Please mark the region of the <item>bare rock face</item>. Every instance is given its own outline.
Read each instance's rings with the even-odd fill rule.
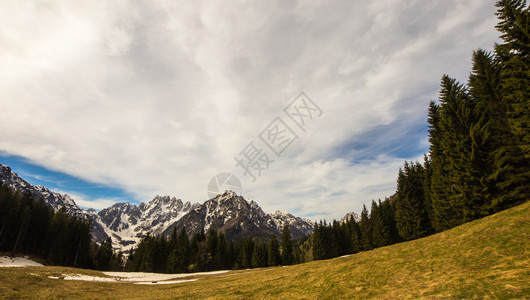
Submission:
[[[179,199],[174,198],[167,196],[156,196],[149,202],[138,205],[127,203],[118,203],[97,213],[93,220],[101,225],[104,229],[108,236],[112,238],[114,246],[127,250],[135,245],[148,233],[154,235],[158,235],[185,215],[192,209],[199,205],[188,202],[184,203]]]
[[[23,193],[28,192],[33,195],[36,199],[43,198],[48,205],[56,211],[65,206],[67,210],[72,213],[80,213],[81,210],[70,196],[66,194],[60,194],[52,191],[42,186],[35,186],[20,178],[17,174],[13,172],[9,166],[1,165],[0,163],[0,181],[9,186],[13,190],[17,190]]]
[[[295,217],[290,214],[278,211],[274,213],[270,214],[265,213],[257,203],[251,200],[249,201],[231,191],[225,191],[225,192],[205,202],[191,211],[163,233],[168,234],[176,227],[179,232],[184,226],[189,234],[195,234],[202,230],[206,231],[211,228],[225,233],[228,239],[239,239],[250,236],[260,239],[268,239],[274,235],[279,237],[284,225],[288,224],[293,238],[301,237],[311,233],[314,225],[310,220]]]

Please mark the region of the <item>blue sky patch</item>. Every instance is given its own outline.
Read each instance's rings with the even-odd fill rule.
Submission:
[[[51,190],[70,194],[74,200],[77,200],[73,194],[81,195],[86,201],[93,201],[106,199],[113,202],[139,202],[134,200],[134,196],[121,188],[109,186],[89,181],[60,172],[48,169],[33,163],[22,157],[0,152],[0,163],[8,166],[23,179],[34,185],[41,185]],[[78,206],[82,207],[78,200]]]

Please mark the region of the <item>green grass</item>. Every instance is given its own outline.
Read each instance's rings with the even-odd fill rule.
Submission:
[[[260,298],[317,298],[321,299],[354,298],[402,299],[433,298],[451,299],[455,298],[478,299],[530,299],[530,201],[519,206],[429,237],[340,258],[286,267],[280,267],[231,272],[225,274],[203,277],[197,281],[170,285],[142,286],[125,283],[103,283],[70,281],[50,279],[46,276],[68,273],[79,273],[105,277],[101,272],[60,267],[0,268],[0,298],[189,298]]]

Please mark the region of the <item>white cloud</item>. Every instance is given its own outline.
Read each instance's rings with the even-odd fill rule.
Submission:
[[[86,208],[84,209],[93,208],[99,210],[109,207],[118,202],[120,202],[121,198],[100,198],[92,199],[88,196],[83,194],[76,191],[56,189],[52,189],[52,191],[61,194],[68,194],[75,202],[80,208]]]
[[[122,200],[120,199],[103,199],[85,200],[82,198],[77,194],[73,196],[76,203],[80,208],[86,208],[84,209],[92,208],[98,210],[100,210],[109,207],[118,202],[120,202],[116,200]]]
[[[266,3],[206,1],[180,2],[165,1],[145,2],[115,2],[103,1],[5,2],[0,13],[0,102],[3,125],[0,129],[0,150],[26,157],[47,167],[97,182],[121,187],[135,194],[138,201],[147,201],[157,194],[170,194],[189,201],[205,201],[206,186],[212,176],[221,172],[234,172],[243,182],[244,190],[267,210],[281,209],[313,217],[340,217],[348,210],[359,210],[363,202],[390,195],[395,187],[396,173],[404,158],[380,153],[382,140],[362,135],[386,124],[392,133],[376,132],[397,139],[425,120],[428,101],[436,98],[441,75],[446,73],[465,81],[470,69],[471,52],[477,47],[490,48],[497,37],[493,2],[475,1],[379,1],[375,2],[351,1],[316,2],[276,1]],[[324,110],[324,114],[253,184],[243,177],[233,159],[300,91],[305,91]],[[340,149],[344,144],[364,144],[362,148]],[[101,207],[105,201],[82,204]],[[373,160],[358,161],[368,154],[372,154]]]

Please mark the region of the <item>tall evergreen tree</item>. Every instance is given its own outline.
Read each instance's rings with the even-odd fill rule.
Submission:
[[[216,252],[215,269],[225,269],[230,267],[232,266],[228,266],[226,256],[226,249],[227,247],[226,238],[223,232],[219,232],[218,235],[218,239],[216,247]]]
[[[47,234],[48,239],[47,243],[49,246],[49,253],[47,259],[49,262],[56,261],[65,261],[67,253],[68,231],[68,221],[69,217],[64,206],[53,215]]]
[[[351,249],[352,253],[356,253],[363,250],[362,241],[362,236],[359,224],[357,223],[355,219],[351,216],[347,224],[348,224],[350,236],[351,246],[350,250]]]
[[[257,243],[254,247],[252,257],[252,267],[256,268],[261,267],[267,267],[268,253],[267,245],[262,243]]]
[[[176,228],[171,236],[169,245],[173,244],[171,241],[175,239],[173,248],[172,248],[168,257],[167,268],[169,272],[174,273],[187,272],[190,261],[190,244],[188,236],[185,227],[183,227],[178,235],[176,235]]]
[[[268,265],[271,266],[278,266],[280,263],[280,257],[279,244],[275,236],[273,235],[270,240],[269,242],[268,253]]]
[[[474,177],[477,188],[469,209],[473,217],[477,218],[521,202],[525,201],[528,194],[529,173],[526,166],[528,165],[521,149],[517,144],[517,139],[510,129],[508,114],[508,104],[503,95],[500,77],[502,67],[500,61],[490,54],[481,49],[473,53],[473,69],[469,79],[470,94],[475,104],[477,119],[470,132],[472,140],[472,167],[468,172]]]
[[[281,255],[282,261],[282,265],[289,265],[293,264],[294,259],[293,254],[293,246],[291,234],[289,227],[286,223],[282,231],[282,251]]]
[[[325,247],[323,239],[323,226],[321,221],[320,226],[316,222],[312,236],[312,255],[314,260],[319,260],[324,259],[326,258],[326,254]]]
[[[342,251],[343,242],[343,238],[341,237],[341,233],[338,222],[334,220],[331,225],[328,231],[328,235],[330,238],[329,244],[327,251],[327,258],[335,257],[339,256]]]
[[[383,223],[383,237],[385,241],[384,245],[388,245],[393,244],[399,241],[399,234],[396,226],[395,215],[395,207],[391,202],[391,200],[387,198],[380,204]]]
[[[432,167],[431,162],[432,164],[431,158],[426,154],[424,154],[424,158],[422,178],[423,183],[424,199],[425,209],[426,209],[429,221],[429,227],[434,228],[433,223],[434,215],[432,201],[431,181],[432,175]]]
[[[207,270],[214,270],[215,268],[215,262],[217,259],[217,251],[218,235],[217,231],[211,229],[208,231],[206,243],[207,251]]]
[[[501,34],[502,43],[497,45],[495,49],[496,53],[502,62],[501,79],[503,94],[507,104],[507,110],[510,129],[516,138],[516,142],[521,148],[526,161],[530,160],[530,136],[528,131],[530,127],[530,111],[529,107],[530,91],[530,75],[528,71],[530,63],[529,53],[530,51],[530,18],[529,9],[525,0],[501,0],[497,2],[499,23],[496,27]]]
[[[380,206],[373,200],[372,201],[370,215],[371,230],[372,240],[374,247],[380,247],[386,245],[386,240],[384,236],[384,232],[385,230]]]
[[[19,244],[24,242],[24,238],[28,229],[31,217],[31,208],[27,205],[23,205],[23,209],[19,219],[20,219],[18,227],[19,227],[18,233],[12,253],[13,257],[16,253],[17,249],[17,247]]]
[[[227,268],[233,269],[235,267],[236,261],[236,252],[234,242],[231,240],[229,240],[227,244],[226,251],[226,262]]]
[[[462,224],[466,221],[465,211],[469,204],[473,189],[472,178],[468,176],[468,171],[471,167],[471,139],[469,133],[474,120],[472,103],[465,87],[447,76],[443,76],[441,85],[440,98],[441,106],[434,109],[435,106],[431,105],[430,114],[435,116],[429,118],[431,125],[429,132],[435,143],[431,148],[432,167],[431,188],[431,196],[434,218],[433,223],[436,229],[440,231]]]
[[[422,176],[424,172],[423,167],[418,162],[412,163],[405,162],[403,169],[399,171],[398,178],[397,196],[396,203],[396,225],[400,235],[403,239],[408,240],[425,236],[431,231],[430,222],[425,204],[425,196]]]
[[[112,242],[111,238],[110,237],[102,243],[98,250],[97,255],[96,268],[99,270],[108,270],[112,255],[113,255]]]
[[[241,257],[241,266],[245,268],[251,268],[252,266],[252,255],[254,251],[255,243],[253,239],[252,238],[248,238],[243,240],[240,247],[241,247],[240,255]]]
[[[363,205],[363,209],[361,213],[361,218],[359,226],[360,227],[361,239],[361,246],[363,250],[369,250],[373,249],[372,233],[372,229],[371,225],[368,211],[365,205]]]

